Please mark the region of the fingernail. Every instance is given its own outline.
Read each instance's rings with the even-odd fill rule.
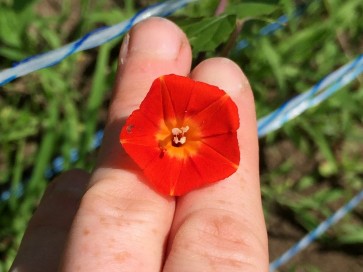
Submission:
[[[240,68],[237,64],[230,60],[225,58],[214,58],[203,62],[196,67],[193,72],[193,77],[200,79],[210,84],[218,86],[227,92],[231,97],[239,96],[241,92],[244,92],[251,89],[250,88],[247,78],[244,75]]]
[[[181,31],[175,24],[165,19],[155,17],[144,21],[136,25],[131,31],[129,41],[127,56],[128,57],[135,55],[142,55],[143,57],[148,56],[153,58],[168,59],[175,59],[177,58],[181,48],[184,34]]]
[[[120,65],[123,65],[125,63],[128,51],[130,36],[130,35],[128,32],[124,37],[120,51]]]
[[[238,95],[249,88],[247,79],[245,77],[242,73],[240,67],[234,62],[228,59],[224,58],[217,58],[216,61],[219,65],[220,72],[216,79],[219,82],[223,82],[224,86],[222,87],[229,91],[229,94],[232,96]]]

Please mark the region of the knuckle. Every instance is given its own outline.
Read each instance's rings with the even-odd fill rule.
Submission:
[[[104,179],[99,181],[89,188],[82,199],[80,208],[82,212],[97,218],[97,221],[102,225],[111,225],[119,227],[131,228],[140,228],[147,229],[147,225],[155,225],[158,217],[156,212],[160,210],[157,203],[147,199],[142,199],[142,196],[131,195],[122,193],[122,189],[116,189],[120,186],[115,186],[115,181],[113,180]]]

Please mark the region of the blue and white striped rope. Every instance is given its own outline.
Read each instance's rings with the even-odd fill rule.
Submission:
[[[25,75],[37,70],[52,66],[58,63],[69,56],[77,52],[96,47],[113,39],[125,33],[135,24],[143,20],[152,16],[166,16],[174,12],[187,4],[199,0],[171,0],[159,3],[150,6],[138,12],[130,19],[115,25],[94,30],[76,41],[54,50],[38,55],[29,58],[17,63],[14,67],[6,69],[0,72],[0,87],[17,78]]]
[[[326,99],[359,76],[359,75],[363,73],[363,53],[353,60],[327,76],[307,91],[293,98],[285,103],[273,112],[262,118],[258,122],[258,134],[260,138],[271,132],[276,130],[282,126],[288,121],[299,115],[306,110],[317,105]]]
[[[123,34],[131,28],[134,24],[151,16],[165,16],[173,12],[186,4],[197,0],[173,0],[151,6],[139,12],[133,17],[126,21],[113,26],[100,29],[89,33],[80,39],[72,43],[60,48],[41,55],[34,56],[19,63],[14,67],[0,72],[0,86],[4,85],[14,79],[40,69],[56,64],[73,53],[98,46],[114,38]],[[258,133],[259,137],[263,137],[268,133],[280,128],[283,124],[299,115],[306,110],[320,103],[363,73],[363,55],[360,55],[354,60],[334,72],[330,74],[307,91],[285,103],[272,113],[262,118],[258,122]],[[363,198],[363,189],[351,200],[325,221],[321,223],[318,227],[307,235],[279,258],[270,264],[270,272],[274,271],[304,249],[329,228],[336,223],[359,204]],[[276,22],[260,30],[260,35],[267,35],[281,28],[288,21],[285,15],[279,18]],[[46,172],[46,177],[50,177],[62,171],[64,167],[64,158],[58,156],[53,162],[51,167]],[[99,130],[95,136],[93,144],[94,149],[100,146],[103,136],[103,131]],[[0,200],[4,201],[10,198],[10,191],[4,191],[0,196]],[[75,148],[71,153],[71,161],[74,162],[78,160],[78,152]],[[241,50],[249,44],[243,39],[236,47]],[[21,195],[23,191],[23,184],[22,183],[16,193]]]
[[[319,237],[323,233],[340,220],[348,213],[356,207],[357,207],[359,203],[363,200],[363,190],[357,194],[346,204],[338,210],[331,216],[320,224],[313,230],[305,236],[297,243],[293,246],[277,259],[270,264],[269,269],[270,272],[274,271],[287,262],[292,258],[298,253],[303,250]]]
[[[259,35],[268,35],[282,28],[288,21],[288,17],[284,15],[277,19],[277,21],[267,25],[259,30]],[[137,20],[138,17],[142,15],[147,18],[146,12],[147,12],[152,8],[154,8],[161,4],[156,4],[156,5],[140,11],[127,21],[119,23],[118,25],[112,26],[112,28],[119,29],[119,33],[123,34],[123,28],[119,26],[127,25],[124,30],[127,31],[131,26],[137,22],[139,22],[141,17]],[[49,168],[46,170],[45,177],[50,178],[64,170],[65,159],[61,156],[57,156],[53,161]],[[18,63],[15,68],[24,64],[28,65],[38,58],[41,57],[52,55],[54,51],[52,51],[47,53],[30,57]],[[85,46],[85,43],[90,36],[95,35],[97,31],[100,34],[101,29],[97,29],[71,44],[77,44],[72,48],[76,48],[81,45]],[[95,149],[99,147],[102,141],[103,131],[99,130],[95,135],[93,147]],[[177,1],[178,5],[176,8],[174,1],[165,2],[164,4],[170,3],[174,5],[171,10],[168,10],[170,12],[178,7],[179,8],[188,3],[194,1]],[[0,201],[7,201],[10,197],[11,193],[10,190],[6,190],[0,193]],[[103,36],[97,38],[97,44],[99,45],[105,43],[111,39],[109,35],[103,34],[101,33]],[[72,163],[77,162],[79,154],[77,149],[73,149],[71,152],[70,161]],[[13,78],[4,79],[1,83],[1,79],[6,77],[7,75],[2,74],[8,70],[0,72],[0,86],[10,82]],[[23,194],[24,185],[20,183],[18,188],[15,193],[19,196]],[[306,6],[302,7],[298,7],[294,14],[294,15],[299,16]],[[78,50],[69,51],[60,61],[75,52],[83,50],[79,47]],[[26,72],[29,73],[42,68],[33,69],[33,70]],[[106,37],[107,41],[102,41],[102,37]],[[244,48],[237,45],[240,50]],[[18,78],[22,75],[18,74]],[[155,9],[153,13],[155,16]],[[64,47],[70,46],[69,44]],[[169,9],[172,7],[168,6]]]

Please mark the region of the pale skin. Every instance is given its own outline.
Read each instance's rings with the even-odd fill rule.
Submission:
[[[151,18],[136,25],[124,41],[120,51],[119,67],[102,145],[95,170],[90,174],[81,170],[68,171],[55,179],[49,187],[29,224],[11,271],[174,271],[268,271],[268,251],[266,229],[262,212],[258,165],[258,146],[253,95],[248,81],[239,67],[229,59],[215,58],[204,61],[191,71],[191,49],[185,34],[172,22],[159,18]],[[225,180],[191,192],[181,197],[163,196],[147,185],[140,170],[123,151],[119,141],[119,132],[125,120],[144,98],[153,80],[162,75],[172,73],[182,75],[217,86],[226,91],[238,106],[240,122],[238,133],[241,161],[237,172]],[[178,141],[182,139],[180,132],[175,130]]]

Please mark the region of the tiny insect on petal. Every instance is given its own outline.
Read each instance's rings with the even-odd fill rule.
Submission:
[[[175,75],[166,75],[158,78],[154,81],[148,93],[139,108],[130,115],[120,133],[120,142],[127,153],[139,166],[143,171],[147,181],[152,187],[161,193],[168,195],[180,196],[200,187],[222,180],[234,173],[238,168],[240,156],[236,130],[239,126],[238,110],[231,98],[222,90],[215,86],[193,80],[189,78]]]

